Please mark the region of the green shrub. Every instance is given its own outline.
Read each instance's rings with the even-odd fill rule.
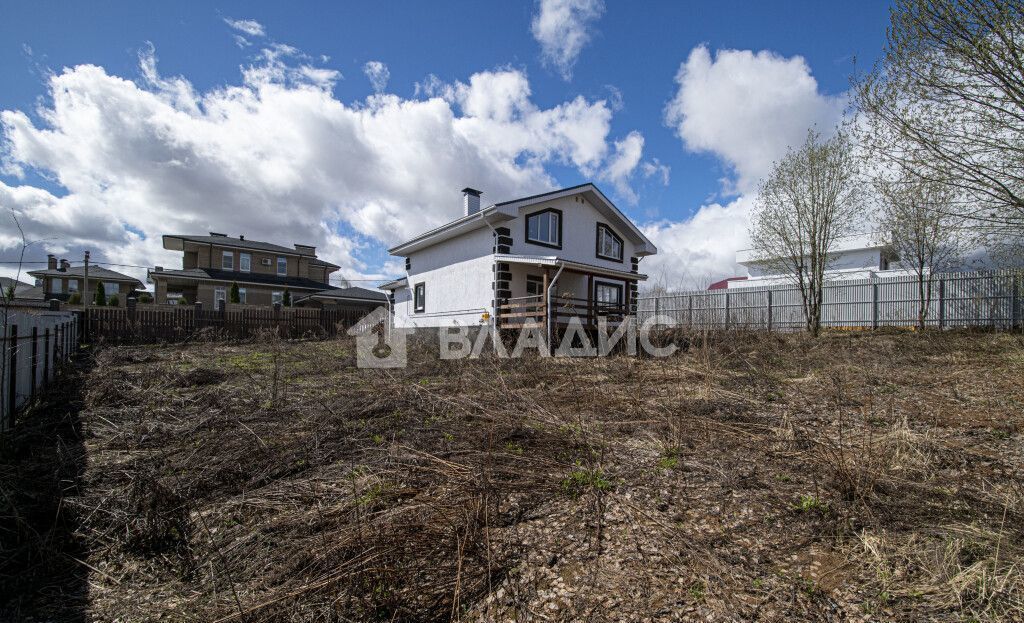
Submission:
[[[103,282],[98,282],[96,288],[94,297],[94,301],[95,305],[100,306],[105,306],[107,303],[107,299]]]
[[[111,295],[107,300],[107,304],[110,306],[115,307],[119,306],[119,299],[118,295],[114,294],[116,295]]]
[[[229,302],[233,304],[240,304],[240,293],[239,288],[237,283],[232,283],[229,294]]]
[[[82,302],[82,295],[78,292],[73,292],[69,297],[67,303],[73,305],[80,305]]]
[[[151,304],[154,300],[152,295],[146,292],[138,293],[137,300],[140,303],[147,304]]]

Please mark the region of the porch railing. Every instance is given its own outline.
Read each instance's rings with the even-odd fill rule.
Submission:
[[[598,317],[605,317],[611,325],[620,322],[628,314],[627,305],[615,303],[605,303],[589,299],[562,296],[551,298],[551,321],[555,326],[567,324],[574,317],[579,318],[585,328],[597,327]],[[543,296],[528,296],[508,299],[499,306],[500,314],[500,327],[505,328],[517,328],[532,323],[544,324],[547,320],[547,310]]]

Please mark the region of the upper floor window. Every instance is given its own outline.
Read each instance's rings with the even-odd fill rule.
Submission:
[[[243,272],[250,272],[251,268],[251,255],[248,253],[239,253],[239,270]]]
[[[222,269],[227,270],[234,270],[234,253],[231,251],[222,251]]]
[[[414,313],[421,313],[425,311],[425,283],[419,283],[414,286]]]
[[[597,227],[596,253],[599,258],[622,262],[623,258],[623,240],[606,225],[599,223]]]
[[[547,209],[528,215],[526,221],[526,238],[528,242],[550,247],[561,248],[562,242],[562,212],[552,208]]]
[[[287,257],[277,257],[277,275],[287,275]]]

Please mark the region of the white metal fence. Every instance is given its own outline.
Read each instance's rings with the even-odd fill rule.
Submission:
[[[802,329],[805,325],[799,288],[793,284],[725,290],[682,292],[638,297],[637,318],[641,323],[653,315],[667,316],[680,326],[702,328],[738,328],[783,330]],[[927,326],[943,328],[966,327],[989,327],[1003,330],[1022,327],[1024,273],[1011,271],[951,273],[936,275],[926,321]],[[827,284],[823,290],[822,326],[873,328],[885,326],[915,326],[920,302],[917,277],[888,278],[835,281]]]
[[[38,390],[54,380],[60,365],[70,357],[78,343],[79,323],[75,314],[68,312],[33,312],[0,310],[3,327],[0,370],[0,434],[7,430],[13,425],[15,413],[35,395]]]

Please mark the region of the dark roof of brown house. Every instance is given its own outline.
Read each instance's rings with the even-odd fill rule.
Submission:
[[[194,268],[196,269],[149,271],[149,278],[170,277],[231,283],[262,285],[287,288],[317,290],[333,289],[332,287],[319,281],[301,277],[294,277],[206,268]]]
[[[94,279],[98,281],[108,281],[131,282],[143,288],[144,284],[137,278],[99,266],[90,266],[89,271],[89,278],[91,282]],[[29,271],[28,274],[37,277],[42,277],[47,276],[60,278],[63,277],[85,277],[85,270],[84,266],[76,266],[74,267],[69,267],[65,270],[55,269],[44,269]]]

